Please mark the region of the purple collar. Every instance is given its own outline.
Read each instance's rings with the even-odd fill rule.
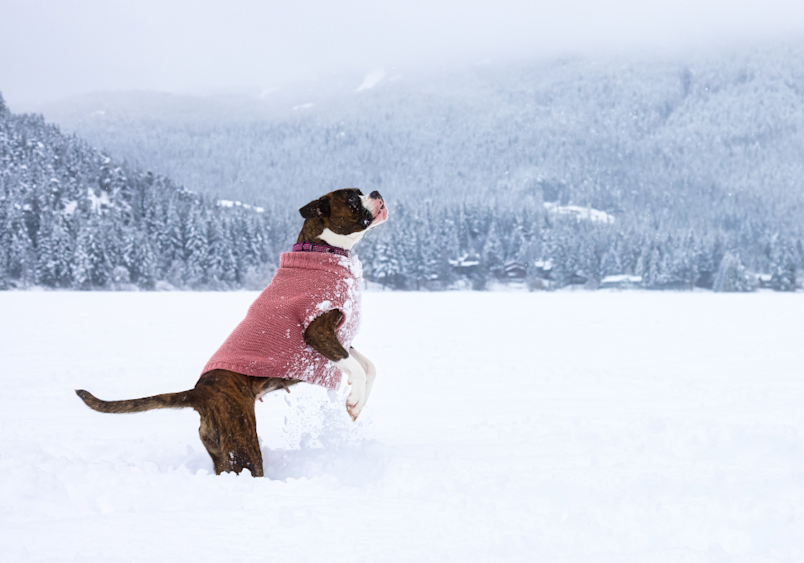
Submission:
[[[293,252],[298,252],[307,251],[331,254],[336,254],[342,256],[349,257],[350,253],[348,250],[324,244],[316,244],[309,242],[303,242],[301,243],[295,243],[292,248]]]

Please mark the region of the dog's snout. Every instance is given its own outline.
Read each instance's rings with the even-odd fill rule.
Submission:
[[[372,191],[369,195],[370,198],[375,199],[382,199],[382,197],[378,191],[376,190],[374,191]]]

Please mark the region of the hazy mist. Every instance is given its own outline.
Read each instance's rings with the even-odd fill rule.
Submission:
[[[452,0],[395,0],[387,2],[304,0],[298,2],[145,0],[94,1],[90,0],[1,0],[0,5],[0,90],[13,109],[86,91],[140,89],[179,92],[200,92],[244,88],[267,89],[292,81],[318,79],[343,71],[367,72],[379,68],[425,68],[518,58],[657,52],[663,53],[797,36],[804,31],[804,4],[790,0],[723,0],[638,2],[628,0],[547,2]]]

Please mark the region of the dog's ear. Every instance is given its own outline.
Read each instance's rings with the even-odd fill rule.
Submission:
[[[324,196],[302,207],[299,211],[301,215],[304,219],[309,219],[317,217],[328,217],[330,213],[330,204],[328,196]]]

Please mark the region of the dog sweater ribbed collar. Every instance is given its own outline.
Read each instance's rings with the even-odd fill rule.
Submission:
[[[350,257],[350,251],[345,249],[340,248],[324,244],[317,244],[309,242],[302,242],[300,243],[295,243],[292,248],[293,252],[317,252],[329,254],[334,254],[347,257]]]

